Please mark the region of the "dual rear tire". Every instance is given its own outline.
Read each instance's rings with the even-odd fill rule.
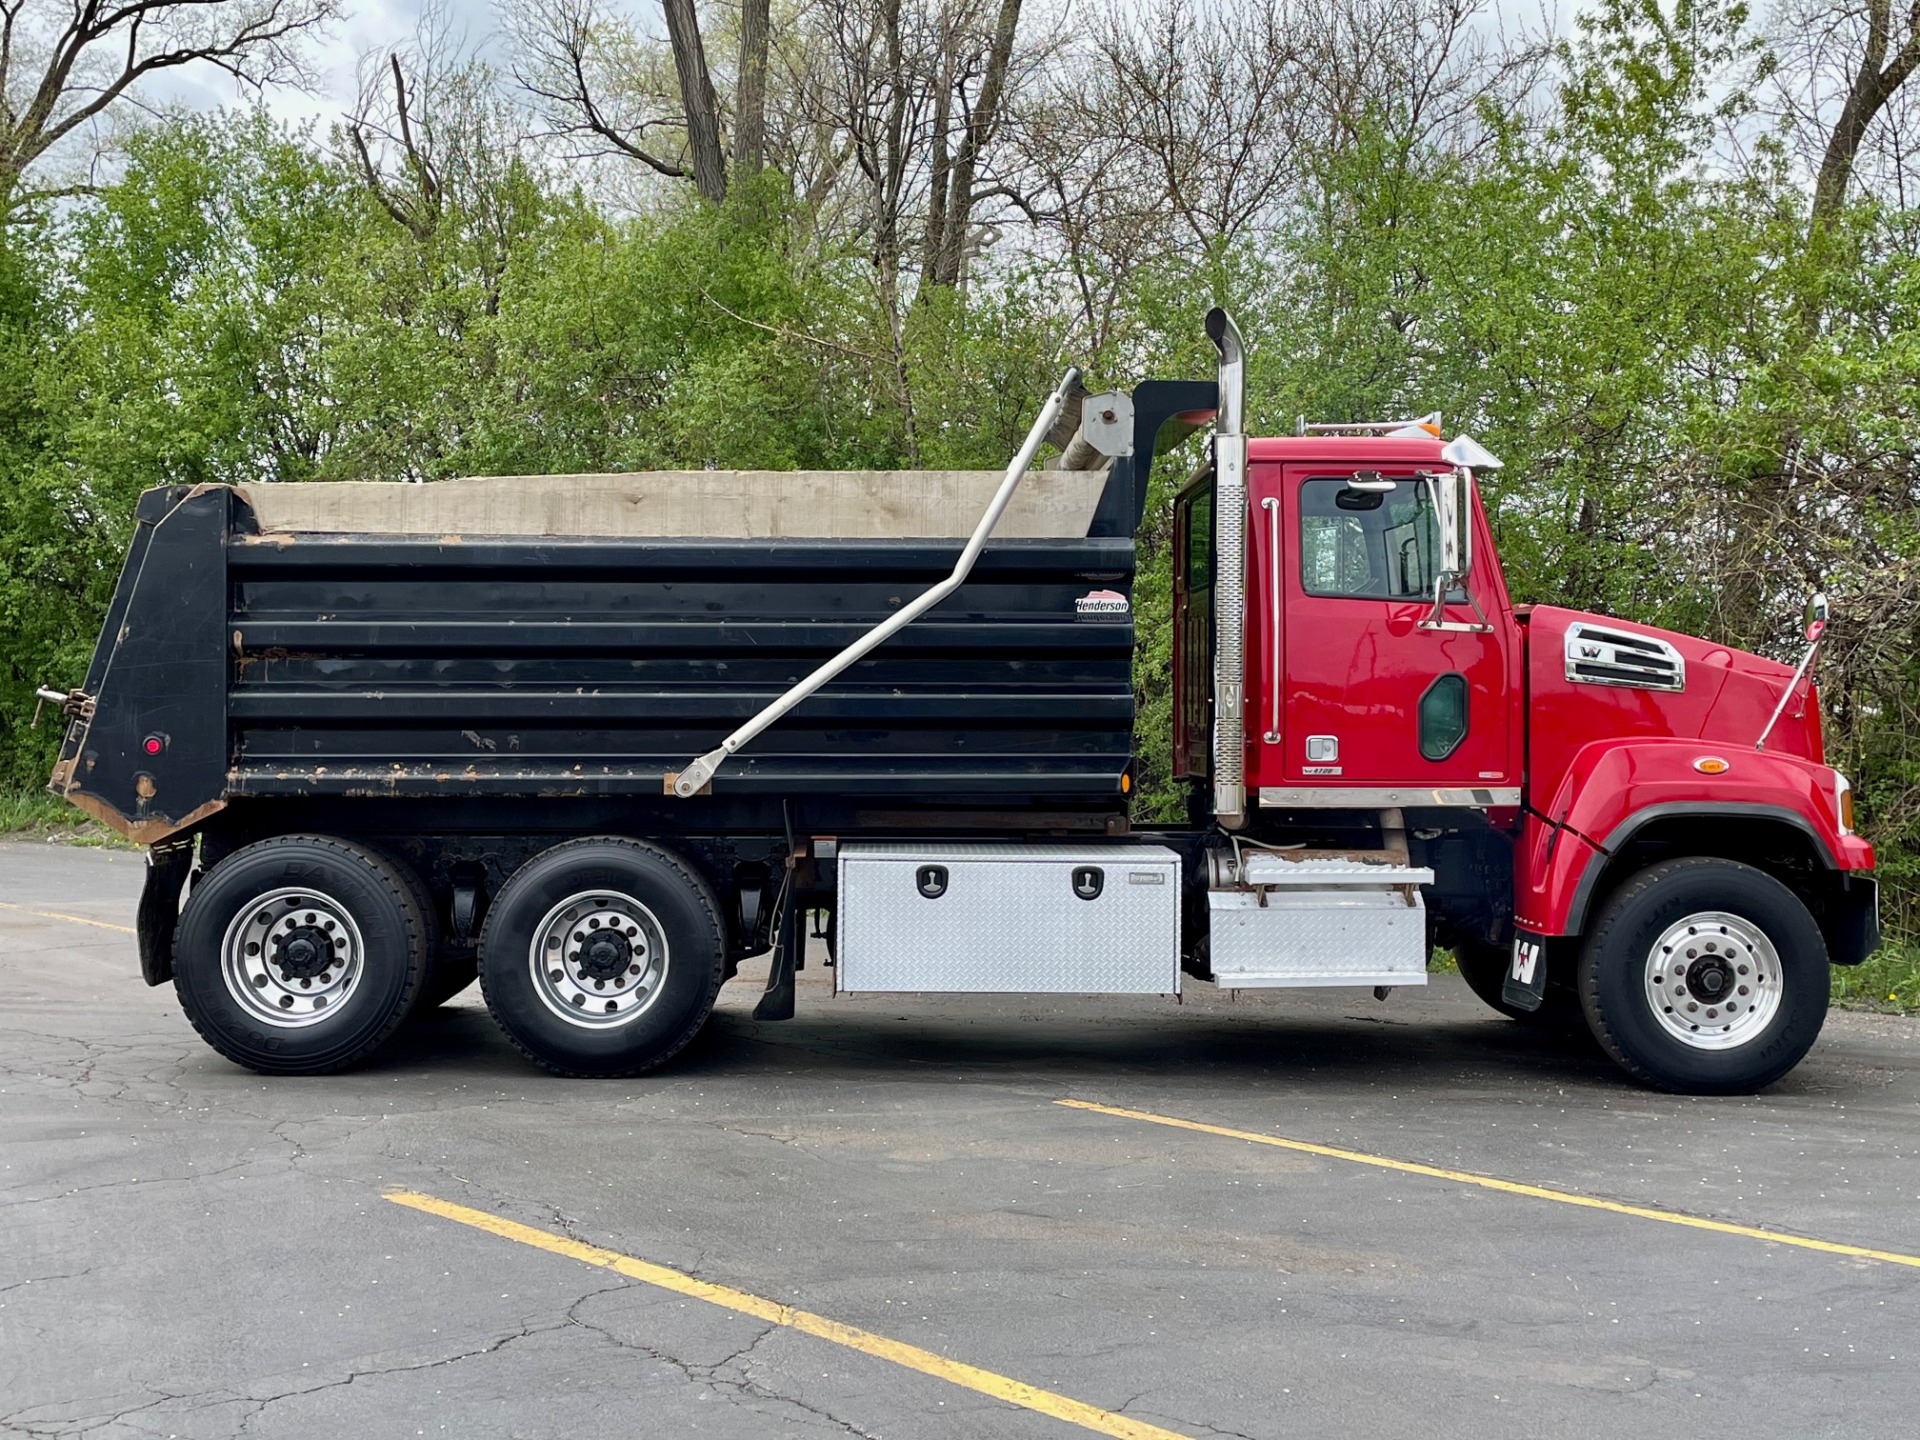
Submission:
[[[572,841],[543,852],[518,869],[492,901],[480,940],[480,979],[489,1010],[522,1053],[549,1070],[571,1076],[630,1076],[654,1068],[680,1051],[706,1023],[724,977],[726,933],[717,901],[704,880],[671,853],[641,841],[607,837]]]
[[[319,1074],[345,1069],[368,1056],[417,1009],[437,1005],[472,981],[475,965],[440,949],[431,898],[412,867],[377,848],[329,836],[295,835],[256,842],[223,859],[196,885],[182,909],[174,945],[176,993],[192,1025],[214,1049],[239,1065],[268,1074]],[[672,854],[639,841],[600,837],[558,845],[523,865],[496,895],[479,939],[477,968],[490,1011],[517,1048],[544,1067],[566,1075],[632,1075],[654,1068],[686,1046],[708,1018],[724,975],[725,931],[717,901],[704,881]]]
[[[433,951],[432,917],[410,872],[378,851],[332,837],[292,834],[251,844],[222,860],[194,888],[181,911],[174,942],[176,994],[190,1022],[209,1045],[236,1064],[269,1074],[317,1074],[340,1070],[366,1057],[403,1022],[419,1000]]]

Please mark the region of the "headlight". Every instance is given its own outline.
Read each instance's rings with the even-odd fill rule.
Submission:
[[[1840,832],[1849,835],[1854,833],[1853,797],[1851,784],[1846,777],[1836,770],[1834,774],[1836,807]]]

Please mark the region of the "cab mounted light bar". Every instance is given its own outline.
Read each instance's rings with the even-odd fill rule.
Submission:
[[[691,761],[680,773],[665,775],[665,792],[686,799],[701,793],[724,761],[889,638],[953,594],[964,583],[1038,451],[1080,384],[1081,371],[1070,366],[1043,406],[961,554],[951,574],[832,657],[727,736],[717,748]]]

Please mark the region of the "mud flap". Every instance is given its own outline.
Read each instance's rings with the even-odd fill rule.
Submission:
[[[1509,967],[1502,988],[1502,1000],[1509,1006],[1528,1013],[1538,1011],[1543,1003],[1546,987],[1547,971],[1544,938],[1516,930]]]
[[[148,849],[145,881],[137,912],[136,931],[142,975],[149,987],[163,985],[173,978],[173,941],[179,913],[179,898],[193,865],[194,841],[190,838],[159,843]]]
[[[772,917],[773,943],[767,986],[753,1013],[755,1020],[774,1021],[793,1019],[795,1011],[795,976],[799,948],[803,942],[798,911],[798,893],[791,868],[788,868]]]

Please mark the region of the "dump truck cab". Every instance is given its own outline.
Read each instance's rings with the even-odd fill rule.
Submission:
[[[1436,415],[1419,420],[1350,426],[1302,424],[1297,436],[1243,438],[1225,418],[1209,456],[1175,501],[1173,770],[1241,845],[1317,844],[1331,859],[1379,847],[1378,866],[1432,871],[1422,886],[1431,944],[1454,949],[1471,984],[1496,1007],[1521,1017],[1570,1019],[1600,1002],[1581,992],[1585,950],[1649,940],[1615,914],[1634,893],[1750,886],[1819,932],[1823,963],[1856,964],[1878,944],[1872,848],[1852,832],[1849,782],[1825,763],[1811,663],[1825,621],[1823,600],[1810,615],[1808,655],[1799,667],[1631,621],[1512,601],[1487,519],[1481,485],[1497,481],[1499,462],[1467,438],[1444,441]],[[1667,1080],[1736,1054],[1779,1014],[1758,976],[1777,983],[1784,961],[1757,928],[1716,907],[1668,917],[1639,968],[1640,1041],[1679,1041]],[[1286,942],[1279,923],[1266,921],[1264,983],[1334,983],[1341,959]],[[1295,931],[1339,927],[1345,900],[1330,890]],[[1220,335],[1223,389],[1233,383],[1237,337]],[[1265,860],[1267,874],[1304,868]]]

